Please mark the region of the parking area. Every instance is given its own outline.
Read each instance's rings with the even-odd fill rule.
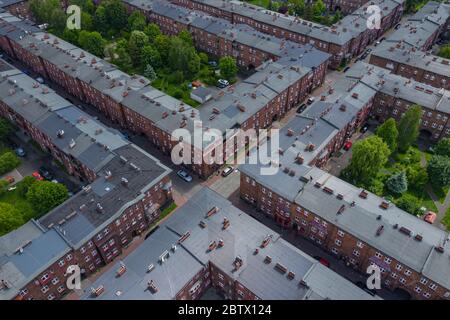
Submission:
[[[15,134],[11,135],[6,143],[7,147],[13,150],[19,148],[24,151],[19,157],[22,162],[20,166],[10,172],[3,175],[0,179],[4,179],[11,176],[15,179],[12,185],[16,184],[21,181],[24,177],[33,175],[37,173],[47,180],[61,183],[66,186],[70,194],[74,194],[80,190],[83,182],[65,172],[61,165],[58,165],[53,159],[51,155],[44,152],[27,136],[17,131]]]

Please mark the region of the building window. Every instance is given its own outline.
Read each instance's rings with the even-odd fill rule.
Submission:
[[[392,261],[392,259],[388,257],[385,257],[384,262],[388,264],[390,264]]]
[[[423,295],[424,297],[428,299],[429,297],[430,299],[431,295],[429,292],[425,292]]]
[[[338,236],[340,237],[344,237],[345,233],[343,231],[339,230],[338,231]]]
[[[382,258],[382,254],[378,252],[377,251],[375,255],[376,257],[381,259]]]
[[[46,293],[49,289],[50,288],[46,285],[42,287],[41,290],[43,293]]]
[[[404,274],[407,276],[410,276],[412,274],[411,270],[407,269]]]
[[[423,290],[418,286],[416,286],[414,290],[416,293],[419,293]]]
[[[426,285],[428,281],[425,277],[423,277],[420,279],[420,283]]]
[[[432,283],[433,284],[430,284],[429,288],[435,291],[438,287],[436,284]]]
[[[54,294],[50,294],[47,298],[49,300],[54,300],[55,299],[55,295]]]
[[[65,265],[65,261],[64,260],[60,260],[58,263],[59,266],[62,267]]]
[[[403,269],[402,265],[398,264],[397,263],[396,268],[399,272],[400,271]]]
[[[397,279],[398,277],[399,276],[395,273],[391,273],[391,277],[394,279]]]
[[[337,239],[336,238],[335,243],[337,246],[341,246],[342,242],[341,240]]]
[[[73,258],[72,254],[68,254],[66,257],[66,260],[69,261]]]
[[[26,289],[24,289],[20,291],[19,295],[23,297],[24,296],[28,294],[28,290]]]
[[[353,250],[353,254],[354,256],[359,257],[360,256],[360,252],[357,250]]]
[[[406,283],[406,279],[404,278],[400,278],[399,281],[400,283],[405,284]]]
[[[65,289],[66,288],[62,285],[58,287],[57,290],[59,293],[62,293]]]
[[[364,244],[360,241],[357,242],[357,247],[362,248],[364,247]]]
[[[57,285],[55,284],[59,283],[59,280],[56,276],[55,278],[53,278],[51,282],[52,282],[53,285]]]
[[[334,247],[331,249],[332,253],[337,254],[340,252],[335,248]]]

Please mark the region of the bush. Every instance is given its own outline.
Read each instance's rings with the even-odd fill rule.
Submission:
[[[37,181],[30,186],[26,195],[27,200],[31,203],[38,213],[42,214],[47,212],[63,202],[68,198],[68,192],[67,188],[63,185],[58,183],[54,183],[47,181]]]
[[[17,228],[23,224],[24,222],[22,216],[18,210],[13,206],[9,204],[5,203],[0,203],[0,236],[9,232]]]
[[[434,155],[428,163],[427,170],[430,181],[433,185],[441,187],[446,187],[450,185],[450,158],[441,156]]]
[[[14,154],[9,151],[4,153],[4,154],[0,156],[0,174],[4,174],[12,170],[20,165],[21,163],[20,159]]]
[[[31,185],[37,181],[34,177],[30,176],[26,176],[23,180],[18,183],[17,183],[16,187],[17,187],[16,191],[21,197],[25,197]]]
[[[396,203],[397,207],[398,207],[413,215],[418,215],[420,211],[420,205],[421,207],[420,201],[419,199],[409,194],[404,194],[398,199],[397,199]]]
[[[407,191],[408,185],[408,183],[406,175],[404,171],[394,174],[388,179],[386,183],[386,187],[392,192],[396,194],[399,194],[404,192]]]

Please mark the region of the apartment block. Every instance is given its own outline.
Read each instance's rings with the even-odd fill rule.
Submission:
[[[242,300],[275,299],[285,300],[362,299],[375,299],[365,292],[282,239],[280,235],[255,220],[235,207],[227,200],[208,188],[202,188],[185,204],[179,208],[148,237],[145,242],[121,262],[98,278],[92,285],[92,291],[84,294],[81,299],[94,300],[120,300],[124,299],[149,300],[171,299],[184,300],[198,299],[207,289],[214,288],[220,296],[226,299]]]
[[[0,299],[57,299],[68,292],[66,281],[70,274],[67,270],[69,265],[78,265],[84,277],[96,271],[100,267],[113,261],[131,241],[159,217],[160,209],[172,201],[170,171],[155,158],[123,138],[117,131],[104,126],[74,106],[47,87],[38,83],[31,78],[2,60],[0,64],[0,114],[12,122],[22,131],[28,135],[57,160],[64,164],[69,173],[87,182],[83,190],[37,220],[32,220],[20,228],[0,238]]]

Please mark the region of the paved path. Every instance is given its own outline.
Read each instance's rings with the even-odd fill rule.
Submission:
[[[447,227],[440,223],[447,211],[450,206],[450,190],[449,190],[443,203],[440,202],[438,197],[435,194],[432,188],[430,183],[428,183],[425,188],[425,189],[433,201],[437,208],[438,209],[436,213],[437,215],[436,221],[434,223],[435,225],[445,229]],[[422,152],[420,162],[422,167],[426,167],[427,163],[425,155]]]

